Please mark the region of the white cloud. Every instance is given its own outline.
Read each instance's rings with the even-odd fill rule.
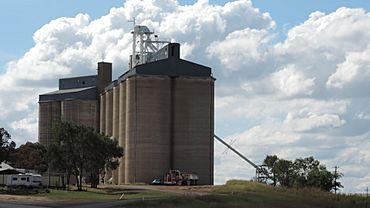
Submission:
[[[367,83],[370,77],[370,44],[368,48],[363,51],[357,52],[350,52],[346,54],[346,60],[338,65],[336,71],[328,78],[327,85],[329,87],[339,88],[340,89],[351,83],[356,82],[365,82]]]
[[[305,78],[303,74],[299,71],[295,69],[294,65],[290,65],[279,71],[272,74],[270,79],[273,86],[286,96],[303,95],[308,95],[312,94],[313,89],[312,89],[315,84],[314,82],[315,78]]]
[[[269,41],[269,37],[267,37],[268,32],[266,30],[262,30],[252,29],[246,28],[246,29],[238,31],[233,32],[226,36],[225,40],[212,42],[207,49],[207,52],[210,57],[217,57],[217,58],[225,68],[236,71],[241,69],[246,66],[254,64],[261,61],[264,57],[263,44],[265,44]]]
[[[339,127],[346,123],[346,121],[341,119],[338,115],[332,114],[324,114],[320,115],[311,113],[306,113],[302,115],[301,112],[299,114],[293,113],[289,113],[284,121],[284,122],[288,127],[290,129],[293,131],[308,131],[321,127]]]
[[[365,112],[360,112],[362,113],[359,113],[356,115],[358,119],[369,120],[370,120],[370,114]]]

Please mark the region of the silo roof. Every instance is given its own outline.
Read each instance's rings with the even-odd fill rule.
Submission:
[[[39,100],[40,102],[45,101],[51,101],[49,100],[58,101],[72,98],[72,99],[95,100],[97,100],[97,88],[94,86],[91,87],[67,89],[59,90],[39,95]]]

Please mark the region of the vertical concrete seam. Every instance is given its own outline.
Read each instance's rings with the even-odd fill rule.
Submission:
[[[174,169],[174,134],[174,124],[175,120],[174,116],[175,110],[175,81],[176,77],[170,77],[170,143],[169,147],[170,151],[170,169]]]

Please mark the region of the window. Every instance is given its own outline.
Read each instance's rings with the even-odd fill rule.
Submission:
[[[27,177],[27,182],[29,182],[29,177]]]
[[[24,181],[27,179],[24,177],[22,177],[21,180]]]
[[[12,178],[13,181],[17,181],[19,179],[17,178]]]

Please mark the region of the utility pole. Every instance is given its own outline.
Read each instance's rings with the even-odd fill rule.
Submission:
[[[368,192],[369,190],[367,186],[366,191],[366,208],[368,208]]]
[[[334,176],[335,182],[334,180],[334,185],[335,195],[337,192],[337,188],[338,190],[337,184],[337,180],[338,174],[337,176],[337,171],[339,167],[337,166],[333,167],[335,168]]]

